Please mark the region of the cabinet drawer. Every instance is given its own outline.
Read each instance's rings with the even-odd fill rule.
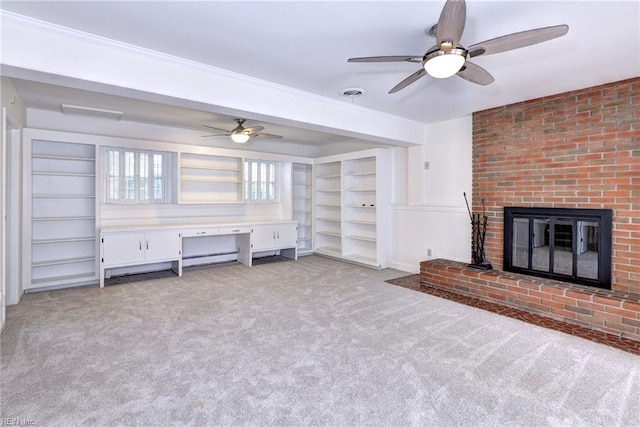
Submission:
[[[220,234],[220,229],[217,227],[208,227],[204,228],[183,229],[183,237],[194,237],[201,236],[216,235]]]
[[[228,227],[220,227],[219,232],[220,230],[220,234],[234,234],[247,233],[251,233],[251,227],[249,226],[237,226],[235,227],[232,226]]]

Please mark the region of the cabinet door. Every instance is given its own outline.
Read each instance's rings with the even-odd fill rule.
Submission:
[[[103,234],[102,238],[104,266],[118,265],[119,266],[142,262],[144,258],[144,233],[140,232],[138,233],[109,233]]]
[[[281,224],[277,226],[276,234],[277,238],[277,248],[289,248],[297,246],[297,239],[298,237],[297,232],[297,228],[296,224]]]
[[[151,261],[174,260],[180,257],[182,243],[181,242],[181,231],[177,230],[158,230],[156,231],[149,231],[145,233],[144,249],[146,250],[145,261]]]
[[[253,227],[252,238],[252,251],[254,252],[266,250],[271,250],[275,249],[275,244],[276,228],[271,225],[259,225]]]

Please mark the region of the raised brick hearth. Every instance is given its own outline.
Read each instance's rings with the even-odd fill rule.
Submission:
[[[481,270],[470,268],[464,263],[440,259],[420,262],[420,281],[425,285],[433,286],[483,300],[522,310],[633,340],[640,341],[640,295],[618,291],[606,290],[496,270]]]

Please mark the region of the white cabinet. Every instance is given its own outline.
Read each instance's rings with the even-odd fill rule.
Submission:
[[[25,290],[40,289],[63,285],[91,283],[97,279],[96,174],[95,147],[91,145],[40,140],[34,140],[25,148],[25,187],[24,210],[26,214],[25,234],[27,238],[25,248]]]
[[[182,276],[182,241],[181,230],[171,229],[162,229],[160,230],[132,231],[117,231],[113,232],[103,231],[100,238],[101,248],[100,286],[104,287],[104,269],[151,263],[172,261],[177,263],[177,275]]]
[[[252,245],[251,243],[252,253],[268,251],[282,250],[288,250],[280,254],[290,258],[297,259],[298,232],[297,223],[291,222],[289,223],[255,225],[252,229]]]
[[[317,159],[316,170],[315,229],[315,245],[317,253],[341,258],[350,261],[381,268],[389,268],[391,184],[392,180],[391,153],[385,149],[374,149]]]
[[[132,232],[130,233],[103,233],[101,236],[101,243],[102,247],[101,262],[105,268],[113,266],[124,266],[134,264],[138,264],[144,262],[144,258],[143,243],[145,239],[145,232]]]

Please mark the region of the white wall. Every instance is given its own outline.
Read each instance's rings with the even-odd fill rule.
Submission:
[[[472,123],[471,116],[433,124],[428,126],[426,143],[421,146],[408,147],[407,152],[405,173],[407,182],[405,200],[399,200],[393,208],[392,223],[392,266],[401,270],[418,273],[420,261],[435,258],[443,258],[466,262],[470,260],[471,231],[469,218],[463,196],[464,191],[470,199],[472,180]],[[425,162],[429,162],[429,168],[425,170]]]
[[[21,218],[20,217],[20,146],[19,142],[21,129],[25,123],[25,107],[11,80],[5,77],[0,77],[0,97],[2,116],[0,154],[0,225],[0,298],[0,330],[4,327],[5,317],[5,305],[17,304],[22,294],[20,279],[20,267],[19,263]]]

